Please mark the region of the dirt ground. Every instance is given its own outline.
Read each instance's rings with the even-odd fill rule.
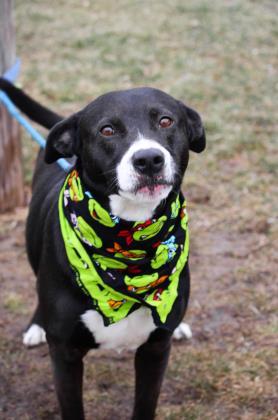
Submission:
[[[157,420],[237,420],[277,420],[278,405],[277,394],[277,312],[278,302],[277,283],[278,261],[277,194],[277,135],[275,90],[278,64],[274,53],[277,42],[277,2],[249,0],[244,1],[168,0],[162,2],[95,0],[47,2],[16,0],[17,50],[23,62],[20,84],[43,103],[66,115],[79,109],[92,98],[108,90],[144,85],[158,87],[187,102],[201,113],[205,121],[208,143],[207,151],[199,156],[192,154],[183,187],[189,206],[191,240],[190,260],[192,277],[191,298],[186,320],[191,325],[193,336],[192,340],[174,343],[157,413]],[[22,334],[36,304],[35,279],[28,264],[24,244],[24,230],[27,208],[21,208],[0,217],[0,418],[4,420],[59,419],[48,354],[47,345],[30,350],[22,346]],[[127,420],[131,413],[133,397],[133,354],[96,351],[86,357],[84,396],[87,418],[98,420]],[[26,189],[29,188],[36,149],[25,134],[22,140]]]

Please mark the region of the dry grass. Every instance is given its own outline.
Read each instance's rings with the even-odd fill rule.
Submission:
[[[140,1],[81,1],[65,0],[44,2],[16,0],[16,14],[18,53],[23,62],[20,83],[34,96],[65,115],[75,111],[100,94],[110,90],[143,85],[158,87],[183,100],[202,113],[207,130],[208,144],[207,152],[200,156],[192,155],[184,186],[190,201],[192,241],[191,263],[192,271],[192,296],[187,318],[192,326],[194,337],[192,342],[174,345],[157,416],[159,420],[198,419],[215,419],[271,420],[277,418],[277,390],[274,385],[277,374],[277,354],[274,346],[277,335],[277,272],[278,266],[277,243],[277,150],[275,116],[277,105],[275,93],[277,28],[276,21],[277,5],[275,1],[204,0]],[[28,354],[20,345],[18,335],[27,320],[26,313],[33,306],[32,277],[22,255],[23,244],[15,245],[12,241],[1,245],[5,304],[3,318],[7,322],[0,324],[0,345],[5,359],[2,385],[10,377],[3,401],[4,418],[43,419],[58,418],[45,347]],[[96,419],[127,419],[132,403],[132,355],[128,353],[120,356],[101,354],[88,356],[85,392],[87,413],[94,413]],[[26,181],[29,182],[36,147],[24,136],[24,146]],[[14,270],[5,253],[12,252],[22,266]],[[19,312],[23,315],[14,333],[7,327],[19,319]],[[23,386],[27,389],[34,403],[26,404]],[[22,238],[21,221],[14,231]],[[11,277],[18,284],[16,289],[10,286]],[[0,233],[4,239],[9,233]]]

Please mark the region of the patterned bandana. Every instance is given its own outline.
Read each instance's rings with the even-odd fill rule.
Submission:
[[[100,313],[106,326],[119,321],[141,306],[150,307],[155,325],[171,329],[171,312],[175,310],[176,304],[185,291],[185,284],[179,276],[188,259],[189,245],[186,205],[182,195],[170,194],[162,208],[159,208],[153,218],[143,222],[130,222],[113,215],[100,205],[91,192],[86,190],[77,170],[73,169],[66,179],[60,193],[59,204],[59,215],[61,230],[67,255],[73,274],[73,279],[88,297],[91,307]]]

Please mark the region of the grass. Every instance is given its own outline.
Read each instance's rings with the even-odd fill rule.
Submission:
[[[276,84],[277,4],[274,0],[219,1],[196,0],[136,1],[89,0],[31,1],[15,0],[15,12],[17,35],[17,53],[22,60],[21,85],[35,97],[53,109],[66,115],[76,111],[98,95],[111,90],[147,85],[159,88],[186,102],[200,112],[205,124],[208,141],[207,151],[202,155],[192,155],[184,186],[189,198],[192,238],[192,294],[188,316],[194,335],[193,342],[174,346],[157,416],[159,420],[190,419],[213,419],[274,420],[277,414],[275,381],[277,365],[274,345],[277,332],[277,287],[275,283],[278,266],[274,245],[277,241],[277,126],[275,122],[277,106]],[[131,370],[131,356],[121,359],[91,355],[88,360],[85,389],[85,397],[88,413],[95,412],[95,418],[126,418],[130,412],[133,382]],[[24,165],[26,184],[30,183],[36,148],[25,135],[23,141]],[[8,290],[6,305],[7,311],[24,313],[23,303],[18,295]],[[52,401],[41,418],[57,415]],[[17,417],[28,418],[30,411],[23,406]],[[33,304],[30,297],[24,310]],[[38,363],[34,376],[42,366]]]
[[[4,302],[4,307],[9,310],[10,313],[13,313],[12,312],[19,315],[23,313],[22,312],[24,313],[24,310],[25,306],[22,298],[19,294],[12,292],[11,292],[5,297]]]

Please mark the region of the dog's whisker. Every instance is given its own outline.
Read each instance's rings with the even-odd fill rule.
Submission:
[[[114,188],[118,186],[118,181],[117,177],[114,177],[108,185],[108,187],[106,191],[109,195],[110,190],[112,192]]]
[[[105,175],[115,172],[115,169],[111,169],[111,170],[101,172],[104,174]]]

